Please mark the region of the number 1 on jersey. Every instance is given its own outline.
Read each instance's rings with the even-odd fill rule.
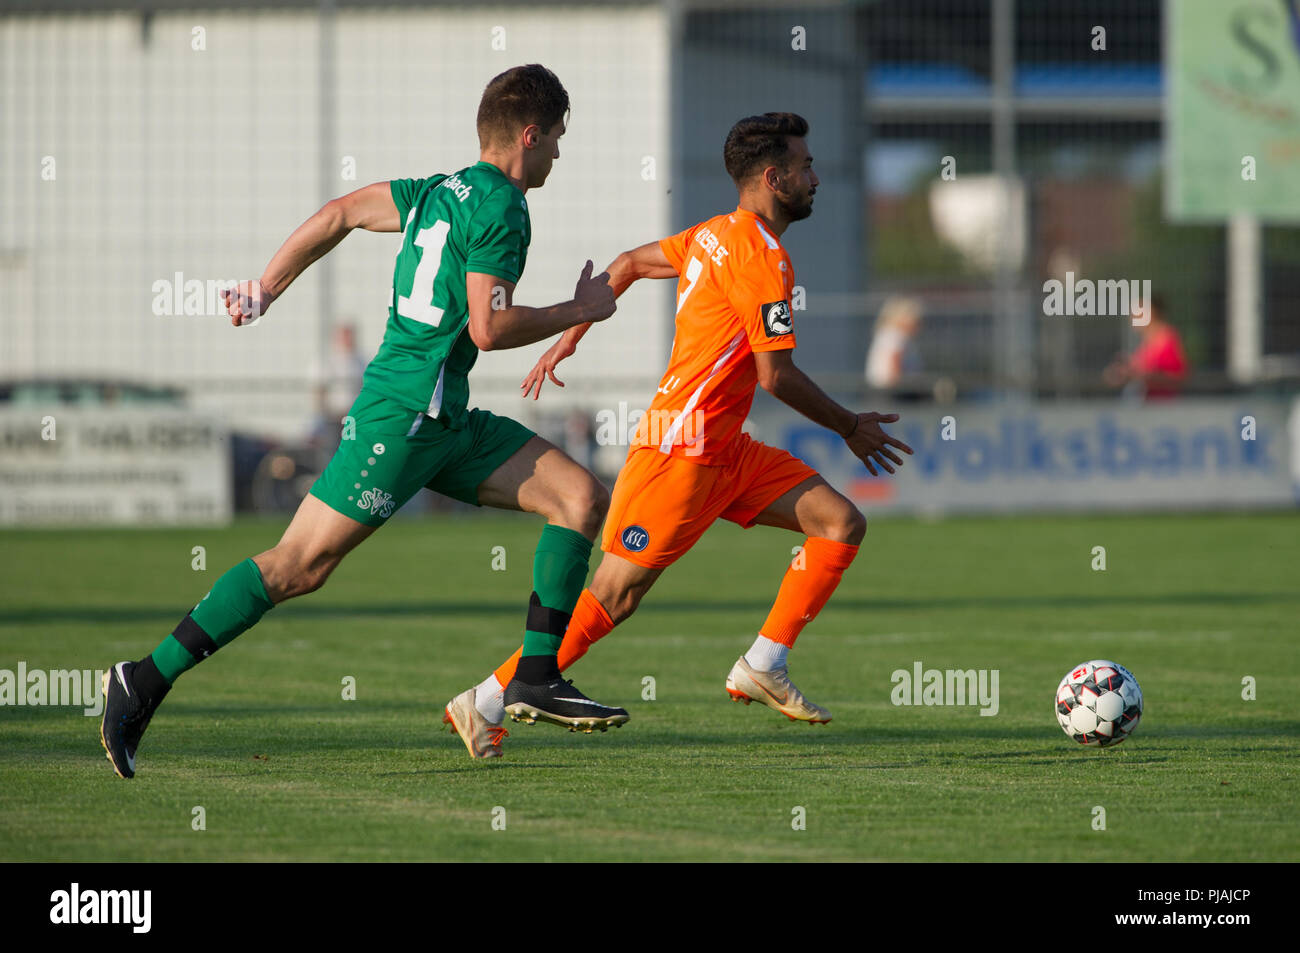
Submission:
[[[419,229],[412,243],[421,250],[421,256],[415,271],[410,296],[398,296],[396,310],[401,316],[436,327],[440,324],[444,311],[432,303],[434,282],[441,263],[441,256],[451,224],[445,221],[437,221],[432,227]]]

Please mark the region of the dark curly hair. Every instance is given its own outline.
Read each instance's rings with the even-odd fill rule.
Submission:
[[[724,144],[724,162],[727,172],[738,186],[754,174],[771,165],[784,166],[790,156],[788,137],[806,137],[810,126],[802,116],[788,112],[769,112],[764,114],[747,117],[734,124]]]

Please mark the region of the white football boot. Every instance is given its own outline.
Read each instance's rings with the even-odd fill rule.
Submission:
[[[475,704],[475,688],[470,688],[450,701],[445,708],[443,723],[450,725],[452,733],[459,735],[472,757],[478,759],[499,758],[503,756],[501,741],[509,732],[500,724],[491,722],[479,712]]]
[[[735,664],[726,680],[726,689],[733,701],[748,703],[757,701],[787,716],[790,720],[824,724],[832,721],[832,715],[827,709],[809,702],[791,681],[786,666],[770,672],[755,671],[742,656]]]

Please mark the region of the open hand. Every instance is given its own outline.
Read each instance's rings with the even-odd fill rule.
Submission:
[[[576,348],[569,343],[566,335],[562,335],[556,343],[546,351],[521,383],[522,396],[526,398],[531,394],[534,400],[538,399],[542,388],[547,378],[560,387],[565,387],[564,383],[555,376],[554,371],[559,362],[573,354]]]
[[[880,424],[897,422],[899,414],[859,413],[855,428],[844,438],[850,450],[862,461],[873,476],[878,475],[876,464],[891,474],[896,472],[890,461],[900,466],[904,461],[889,448],[894,447],[909,455],[914,453],[908,445],[884,432]]]

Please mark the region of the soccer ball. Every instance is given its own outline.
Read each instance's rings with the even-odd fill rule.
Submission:
[[[1140,686],[1131,672],[1113,661],[1095,660],[1077,665],[1063,677],[1058,687],[1055,702],[1056,717],[1065,733],[1082,744],[1104,746],[1118,744],[1125,740],[1139,724],[1143,711],[1143,701]]]

